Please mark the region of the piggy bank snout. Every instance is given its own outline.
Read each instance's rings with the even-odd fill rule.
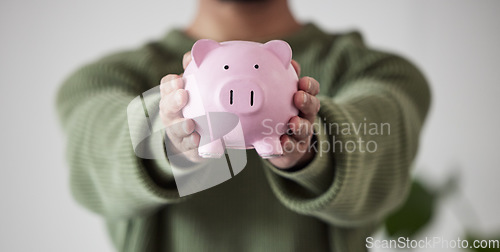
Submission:
[[[219,100],[220,104],[226,111],[231,112],[237,114],[241,114],[252,113],[258,111],[262,106],[265,100],[264,93],[258,81],[252,80],[236,80],[225,83],[222,87],[219,94]]]

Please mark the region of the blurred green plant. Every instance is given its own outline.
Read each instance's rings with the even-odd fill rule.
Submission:
[[[458,184],[459,178],[458,173],[454,173],[442,186],[437,189],[433,189],[418,180],[413,180],[409,194],[404,204],[395,212],[386,218],[385,227],[387,235],[391,237],[404,237],[415,238],[422,229],[432,222],[438,201],[451,194],[459,192]],[[472,247],[474,240],[496,241],[500,241],[500,232],[492,236],[486,236],[477,232],[469,231],[466,226],[466,239]],[[470,248],[470,251],[500,251],[500,248]],[[474,215],[472,206],[469,204],[467,207],[469,211],[465,217],[474,218],[478,218]]]
[[[496,245],[498,246],[498,242],[500,241],[500,236],[498,232],[495,236],[488,236],[469,233],[466,235],[466,239],[468,242],[469,246],[473,246],[474,241],[478,240],[479,241],[486,241],[484,242],[493,241],[497,241]],[[471,251],[485,252],[492,251],[496,251],[496,252],[500,251],[500,248],[497,248],[492,247],[488,248],[470,248]],[[495,242],[488,245],[491,246],[495,246]],[[483,244],[484,247],[487,244]]]
[[[420,230],[431,222],[435,208],[437,196],[436,193],[427,188],[421,183],[415,179],[412,184],[410,192],[407,199],[401,208],[386,219],[385,226],[388,235],[392,237],[414,237]]]

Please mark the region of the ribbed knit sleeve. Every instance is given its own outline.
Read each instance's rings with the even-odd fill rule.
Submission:
[[[342,227],[355,227],[379,221],[392,210],[403,202],[409,189],[410,167],[417,151],[420,130],[425,119],[430,104],[430,93],[428,85],[422,74],[411,63],[400,57],[366,48],[359,33],[355,32],[336,39],[329,51],[331,55],[316,61],[321,63],[323,67],[330,67],[324,80],[332,80],[332,83],[321,83],[322,76],[311,76],[320,79],[320,84],[327,87],[320,94],[321,109],[318,113],[316,129],[319,148],[315,158],[308,166],[298,171],[288,172],[275,168],[268,162],[264,162],[272,189],[282,203],[290,209],[302,214],[315,216],[336,226]]]
[[[126,218],[147,213],[160,205],[173,202],[179,198],[175,187],[169,187],[164,178],[159,177],[161,170],[168,168],[168,163],[164,160],[151,160],[138,158],[134,152],[130,136],[138,132],[129,132],[129,120],[134,129],[144,129],[149,127],[145,110],[158,105],[159,97],[154,97],[143,106],[130,110],[127,117],[127,109],[130,102],[145,91],[158,84],[162,71],[156,71],[155,66],[150,64],[150,49],[144,48],[139,51],[123,53],[107,57],[80,69],[70,76],[61,87],[57,96],[57,108],[62,125],[67,137],[67,159],[70,169],[70,184],[74,198],[87,208],[108,218]],[[149,148],[163,151],[161,137],[150,144]],[[162,62],[155,62],[157,67],[164,67],[163,72],[168,70]]]

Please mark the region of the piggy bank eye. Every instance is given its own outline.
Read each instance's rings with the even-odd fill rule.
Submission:
[[[258,69],[259,67],[258,63],[257,65],[256,63],[254,66],[255,69]]]
[[[224,69],[226,70],[230,68],[229,67],[228,65],[224,65]]]

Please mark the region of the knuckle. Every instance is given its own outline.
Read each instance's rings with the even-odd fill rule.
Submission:
[[[171,88],[175,90],[181,88],[182,86],[181,84],[183,83],[182,78],[181,79],[179,75],[178,77],[170,81]]]
[[[312,96],[311,95],[310,103],[308,105],[308,110],[307,112],[311,114],[313,114],[317,111],[315,111],[317,108],[319,101],[316,97]]]
[[[179,137],[183,137],[187,134],[185,134],[183,129],[182,128],[182,123],[175,123],[173,127],[173,131],[176,136]]]
[[[201,137],[200,136],[197,132],[194,132],[190,135],[192,136],[193,142],[195,146],[195,148],[198,148],[199,146],[200,141]]]
[[[162,78],[160,82],[163,83],[167,82],[177,77],[179,75],[175,74],[168,74]]]
[[[195,150],[191,150],[189,154],[186,156],[191,162],[195,162],[195,163],[199,161],[200,158],[197,151]]]
[[[180,137],[175,136],[175,135],[174,133],[173,135],[171,131],[169,138],[171,143],[176,149],[181,150],[182,144],[182,139],[178,138]]]
[[[165,131],[165,132],[167,136],[167,138],[171,145],[172,144],[174,147],[178,147],[176,143],[177,143],[176,138],[172,133],[170,129],[168,127]]]
[[[159,101],[159,106],[160,114],[165,114],[167,112],[167,108],[166,104],[167,100],[165,98],[161,98],[160,103]]]
[[[177,105],[176,96],[173,94],[166,99],[165,98],[165,102],[164,109],[169,113],[174,113],[178,111],[179,111],[180,108],[178,104]]]
[[[312,104],[315,106],[313,107],[317,107],[319,103],[319,99],[315,96],[311,96],[312,102]]]
[[[162,83],[160,86],[160,93],[162,98],[168,96],[170,92],[170,88],[169,90],[167,83]]]
[[[165,81],[160,84],[160,88],[161,94],[162,96],[166,96],[179,89],[183,87],[183,82],[182,78],[178,75],[175,75],[175,77],[168,77],[170,78],[164,77]]]
[[[186,150],[190,150],[194,148],[194,143],[193,145],[192,137],[190,136],[186,136],[188,137],[184,137],[183,142],[183,148]]]
[[[195,128],[195,125],[193,120],[191,119],[186,119],[184,123],[184,129],[187,134],[189,134],[193,132]]]

